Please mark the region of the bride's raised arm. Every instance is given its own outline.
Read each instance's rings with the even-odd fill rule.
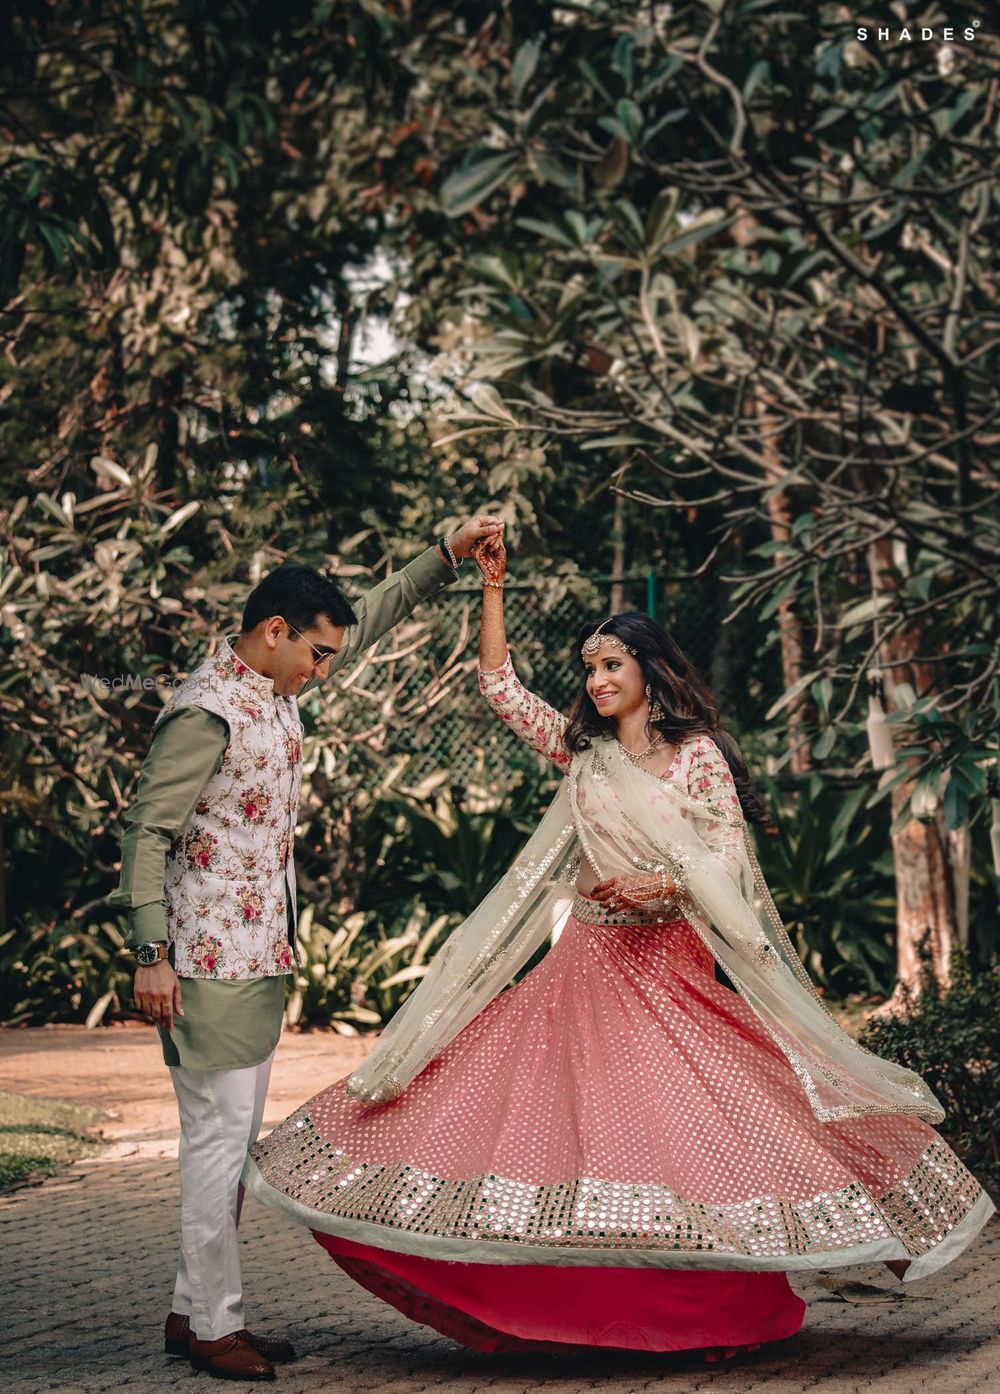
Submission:
[[[479,674],[480,689],[489,704],[517,735],[564,773],[568,770],[571,757],[562,740],[568,722],[565,717],[523,686],[514,671],[505,636],[503,588],[507,556],[501,541],[478,549],[473,553],[483,578],[483,600],[480,631]]]

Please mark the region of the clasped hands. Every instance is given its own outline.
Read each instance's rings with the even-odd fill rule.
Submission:
[[[506,571],[506,550],[500,532],[478,542],[473,546],[472,554],[486,586],[502,588]]]
[[[500,518],[492,515],[478,515],[468,520],[449,540],[453,551],[458,560],[475,555],[478,548],[493,542],[501,542],[504,524]]]
[[[589,897],[611,909],[639,909],[658,901],[667,900],[678,892],[677,884],[668,872],[654,874],[619,877],[600,882],[589,893]]]

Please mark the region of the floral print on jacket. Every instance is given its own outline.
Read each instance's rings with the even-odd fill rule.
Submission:
[[[286,894],[295,905],[294,862],[291,855],[301,779],[302,728],[294,697],[275,696],[272,682],[252,670],[235,655],[227,638],[216,653],[178,687],[158,717],[158,723],[179,707],[196,705],[214,713],[226,721],[230,739],[219,770],[207,784],[184,831],[168,851],[165,879],[168,934],[174,949],[178,976],[238,980],[285,974],[292,968],[294,951],[289,936]]]

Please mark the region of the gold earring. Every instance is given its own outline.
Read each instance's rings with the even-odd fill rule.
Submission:
[[[651,685],[647,684],[645,692],[649,706],[649,713],[648,720],[655,723],[664,720],[665,713],[658,699],[654,699],[652,691]]]

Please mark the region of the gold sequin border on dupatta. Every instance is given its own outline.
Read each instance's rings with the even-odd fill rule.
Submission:
[[[592,1263],[627,1262],[621,1255],[638,1250],[651,1255],[705,1252],[717,1255],[720,1268],[788,1260],[788,1267],[808,1266],[809,1255],[828,1255],[843,1263],[851,1251],[896,1241],[913,1257],[928,1252],[985,1201],[981,1186],[942,1139],[932,1141],[906,1178],[877,1200],[858,1182],[799,1201],[765,1195],[734,1203],[707,1204],[686,1200],[666,1186],[581,1178],[559,1184],[536,1184],[489,1174],[458,1181],[440,1178],[415,1165],[366,1163],[325,1140],[318,1133],[305,1106],[250,1151],[260,1181],[313,1217],[305,1222],[350,1237],[353,1225],[423,1241],[405,1246],[409,1251],[447,1258],[450,1246],[543,1250],[582,1251]],[[525,1262],[499,1252],[482,1262]]]

